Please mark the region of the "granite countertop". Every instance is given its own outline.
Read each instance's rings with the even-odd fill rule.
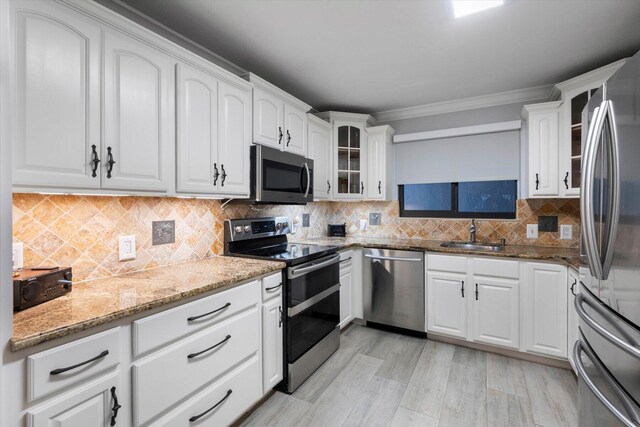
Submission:
[[[13,314],[14,328],[10,344],[12,351],[17,351],[96,326],[214,290],[225,290],[246,280],[285,268],[285,263],[220,256],[207,259],[73,284],[73,291],[64,296]]]
[[[437,240],[405,239],[362,237],[321,237],[302,240],[298,243],[305,243],[337,246],[341,249],[358,246],[385,249],[414,250],[445,253],[503,257],[559,262],[565,263],[577,269],[580,265],[580,257],[578,248],[569,248],[526,245],[506,245],[503,252],[495,252],[447,248],[440,246],[444,241]]]

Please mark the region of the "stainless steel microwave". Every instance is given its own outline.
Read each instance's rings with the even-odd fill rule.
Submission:
[[[298,155],[259,145],[252,145],[250,153],[251,167],[250,179],[251,185],[251,198],[255,203],[268,204],[305,204],[313,201],[313,160]]]

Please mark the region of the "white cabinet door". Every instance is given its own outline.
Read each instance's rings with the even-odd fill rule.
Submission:
[[[548,111],[537,111],[530,113],[528,126],[529,134],[529,197],[550,197],[559,195],[559,109],[550,107]]]
[[[313,171],[314,177],[313,182],[314,200],[325,200],[331,198],[331,185],[330,181],[331,177],[331,130],[330,126],[324,126],[317,124],[312,120],[309,120],[308,129],[308,155],[314,162],[314,167]]]
[[[525,281],[523,285],[524,299],[524,334],[525,351],[563,358],[567,358],[567,267],[555,264],[533,263],[526,263],[525,270],[526,270]]]
[[[386,197],[386,147],[385,132],[377,132],[373,133],[369,132],[367,139],[367,192],[366,199],[377,200],[384,200]]]
[[[93,175],[92,146],[95,146],[96,158],[100,155],[100,56],[101,34],[100,27],[69,9],[47,2],[12,2],[12,7],[16,9],[15,73],[17,133],[12,145],[13,157],[13,185],[78,188],[100,188],[100,174]]]
[[[307,156],[307,118],[306,111],[299,109],[285,103],[285,134],[283,143],[285,151],[303,156]]]
[[[63,399],[46,406],[41,406],[29,411],[27,415],[27,424],[32,427],[106,427],[112,425],[111,420],[117,413],[113,411],[115,405],[114,394],[117,399],[119,395],[118,378],[116,374],[85,387],[79,388],[77,392]],[[121,420],[124,426],[126,422],[121,416],[113,418],[115,425],[119,425]],[[119,405],[126,405],[121,399]]]
[[[269,93],[258,88],[254,88],[253,93],[253,142],[279,149],[283,147],[285,129],[284,128],[284,103],[277,97]]]
[[[568,270],[567,295],[567,314],[568,318],[567,325],[567,334],[568,338],[567,343],[567,355],[570,363],[575,371],[575,366],[572,353],[574,344],[579,339],[578,324],[578,316],[574,306],[575,295],[579,292],[580,287],[578,274],[571,269]]]
[[[475,276],[473,280],[474,285],[473,294],[469,293],[469,297],[473,296],[473,341],[516,349],[519,349],[519,292],[518,281],[509,279]]]
[[[249,196],[249,152],[251,141],[251,92],[219,81],[218,110],[219,117],[218,122],[219,133],[218,140],[218,156],[220,171],[220,180],[218,181],[217,192],[221,194],[244,196]]]
[[[102,157],[102,188],[113,189],[151,191],[166,191],[169,187],[170,176],[169,169],[173,154],[173,138],[170,134],[170,124],[173,120],[169,110],[169,93],[172,87],[171,81],[172,67],[168,56],[143,43],[119,33],[109,31],[104,34],[104,137]]]
[[[467,307],[466,298],[470,297],[470,290],[465,282],[466,275],[453,273],[430,271],[427,274],[427,331],[438,333],[461,338],[467,338]]]
[[[267,393],[283,379],[283,357],[282,298],[278,297],[264,304],[262,309],[263,323],[263,347],[262,351],[263,373],[263,393]]]
[[[214,193],[219,176],[214,173],[220,169],[217,164],[218,116],[218,82],[216,78],[187,64],[179,63],[176,67],[177,97],[176,104],[177,121],[176,125],[177,145],[177,191],[193,193]]]
[[[348,325],[353,319],[352,300],[353,282],[352,267],[350,261],[347,266],[341,266],[340,271],[340,321],[339,325],[341,329]]]

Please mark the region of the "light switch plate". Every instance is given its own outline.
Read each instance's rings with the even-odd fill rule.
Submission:
[[[13,243],[12,247],[13,269],[20,269],[24,268],[24,245],[21,241],[16,243]]]
[[[136,258],[136,246],[135,235],[131,235],[127,236],[119,236],[119,260],[122,261],[132,260]]]
[[[571,225],[560,225],[560,239],[563,240],[570,240],[574,237],[572,237],[573,231],[573,226]]]
[[[367,220],[363,219],[360,219],[359,222],[359,230],[362,231],[366,230],[367,228]]]
[[[305,228],[309,227],[310,225],[310,214],[308,213],[303,213],[302,216],[302,227]]]
[[[527,224],[527,238],[530,239],[537,239],[538,237],[538,224]]]

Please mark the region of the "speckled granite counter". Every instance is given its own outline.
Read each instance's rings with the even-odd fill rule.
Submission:
[[[14,330],[10,344],[13,351],[21,350],[48,341],[132,315],[214,290],[227,289],[246,280],[285,268],[285,263],[228,257],[214,257],[206,259],[75,284],[71,293],[59,298],[14,314]]]
[[[299,242],[327,245],[333,245],[343,249],[356,246],[386,249],[413,250],[482,256],[490,256],[516,258],[558,262],[563,262],[574,268],[578,268],[580,264],[579,250],[574,248],[551,247],[522,245],[506,245],[504,252],[497,252],[479,251],[441,247],[443,241],[433,240],[376,238],[360,237],[322,237],[307,239]]]

